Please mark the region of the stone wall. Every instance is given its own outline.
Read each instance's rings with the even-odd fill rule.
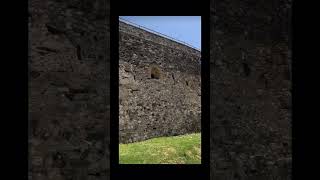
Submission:
[[[29,0],[29,55],[28,59],[29,69],[29,150],[29,179],[35,180],[39,179],[71,179],[84,180],[105,179],[109,177],[109,83],[110,72],[109,57],[110,47],[109,42],[108,1],[101,0],[85,1]]]
[[[291,179],[291,104],[291,52],[289,44],[289,25],[291,5],[291,1],[279,0],[263,1],[249,0],[237,1],[227,0],[219,1],[211,1],[210,32],[210,62],[211,66],[210,83],[211,92],[210,96],[211,144],[211,179]]]
[[[120,22],[119,43],[119,103],[120,143],[126,143],[138,141],[161,136],[169,136],[178,135],[195,132],[200,132],[201,122],[201,77],[200,52],[167,39],[132,26]]]
[[[138,28],[135,26],[130,25],[127,23],[120,21],[119,24],[119,31],[121,32],[125,32],[125,33],[140,37],[142,37],[146,40],[152,41],[156,43],[176,49],[181,49],[179,50],[185,51],[190,54],[195,54],[199,56],[201,55],[200,51],[196,50],[195,49],[180,43],[164,37],[164,35],[157,34],[156,32],[152,32],[152,30],[145,30],[141,28]]]

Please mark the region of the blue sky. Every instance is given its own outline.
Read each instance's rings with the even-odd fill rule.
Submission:
[[[124,19],[137,24],[156,31],[166,35],[187,43],[201,50],[201,16],[120,16],[120,18]]]

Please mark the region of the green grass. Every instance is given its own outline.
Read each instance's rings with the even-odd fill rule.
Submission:
[[[200,133],[194,133],[196,134],[191,134],[179,136],[155,138],[140,142],[133,143],[127,144],[119,144],[119,158],[120,164],[201,164],[201,137]]]

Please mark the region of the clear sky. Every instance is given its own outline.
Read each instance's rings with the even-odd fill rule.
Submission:
[[[201,50],[201,16],[120,16],[120,18],[127,20],[134,23],[156,31],[166,35],[187,43]]]

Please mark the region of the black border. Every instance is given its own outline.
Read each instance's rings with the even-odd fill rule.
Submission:
[[[16,11],[10,14],[10,18],[3,18],[4,22],[4,29],[7,38],[3,39],[4,48],[2,57],[10,57],[9,59],[4,58],[2,76],[4,88],[2,88],[3,96],[2,102],[5,106],[2,123],[3,151],[5,163],[2,176],[7,176],[11,179],[27,179],[27,171],[28,161],[27,150],[28,146],[27,139],[27,130],[28,126],[27,122],[28,104],[28,70],[27,55],[28,31],[27,7],[30,2],[24,1],[23,6],[17,6],[15,1],[4,1],[6,9],[13,9]],[[293,148],[293,179],[312,179],[317,172],[317,166],[312,166],[312,162],[316,162],[317,153],[316,142],[317,127],[315,124],[318,110],[311,101],[317,96],[316,86],[318,79],[316,58],[318,55],[318,46],[309,45],[317,33],[313,21],[308,21],[310,17],[314,16],[318,6],[313,6],[309,3],[304,4],[298,1],[294,1],[292,8],[293,12],[292,33],[292,62],[292,92],[293,90],[292,98],[293,108],[292,120],[293,124],[292,128]],[[124,9],[130,10],[132,6],[128,5],[124,5]],[[3,17],[7,17],[7,12],[3,10]],[[156,7],[158,5],[152,1],[148,1],[153,3]],[[111,0],[113,5],[116,0]],[[110,9],[114,12],[114,6]],[[207,4],[208,9],[211,7]],[[131,1],[133,3],[138,1]]]
[[[10,59],[5,60],[3,66],[4,68],[2,72],[5,88],[2,88],[3,96],[2,102],[5,106],[2,125],[2,130],[3,144],[4,148],[2,148],[5,160],[5,164],[2,176],[7,176],[13,179],[27,179],[27,171],[28,161],[27,150],[28,146],[27,139],[27,129],[28,97],[28,72],[27,54],[28,32],[27,6],[30,2],[24,1],[25,5],[17,6],[15,2],[11,1],[5,1],[7,9],[15,9],[15,12],[8,18],[3,19],[6,26],[11,28],[2,28],[5,32],[7,38],[3,39],[6,45],[2,57],[10,57]],[[318,79],[316,58],[318,54],[317,46],[310,46],[310,40],[314,38],[317,33],[313,21],[306,21],[310,17],[314,17],[317,6],[313,6],[309,3],[299,3],[295,0],[292,7],[293,13],[293,18],[291,28],[295,29],[291,32],[294,37],[294,42],[292,36],[292,71],[293,75],[292,84],[292,102],[293,104],[292,115],[293,161],[293,179],[311,179],[316,173],[317,166],[312,166],[312,162],[316,162],[316,140],[317,126],[314,124],[316,119],[312,115],[318,116],[316,108],[310,108],[314,104],[309,101],[313,100],[316,90],[314,87]],[[124,9],[130,10],[132,6],[124,5]],[[3,15],[8,15],[6,11],[3,11]],[[113,5],[116,0],[111,0]],[[110,8],[114,12],[114,7]],[[208,9],[211,7],[207,4]],[[298,33],[301,35],[299,39]]]
[[[111,56],[110,69],[111,73],[110,74],[110,113],[111,111],[110,118],[110,163],[111,169],[114,165],[114,162],[118,162],[119,160],[118,153],[114,153],[119,151],[119,140],[118,142],[119,132],[118,130],[119,128],[118,124],[119,120],[119,98],[118,100],[119,94],[119,83],[118,79],[119,71],[118,67],[119,61],[119,53],[118,49],[119,45],[118,37],[119,37],[118,27],[119,22],[117,16],[110,15],[112,20],[110,23],[110,41],[111,47],[110,45],[111,51],[110,50]]]
[[[166,7],[163,9],[160,7],[155,8],[154,5],[150,8],[136,4],[127,4],[127,6],[119,8],[122,3],[112,1],[110,14],[111,18],[110,25],[111,57],[111,80],[110,94],[111,98],[111,115],[110,160],[110,169],[111,179],[132,178],[148,179],[167,178],[194,178],[209,179],[210,175],[210,106],[210,55],[210,39],[209,35],[210,29],[210,10],[209,1],[198,2],[197,4],[191,4],[183,3],[171,4],[170,8]],[[119,138],[118,126],[119,118],[119,101],[118,103],[119,91],[118,73],[119,55],[118,48],[119,44],[118,40],[119,36],[119,16],[123,15],[147,15],[151,16],[174,15],[179,16],[183,15],[194,16],[201,16],[201,91],[202,96],[201,97],[201,149],[202,151],[201,164],[197,165],[189,164],[182,164],[162,165],[158,164],[150,165],[119,164]],[[185,10],[180,12],[176,9]],[[161,3],[165,5],[166,1]],[[126,7],[132,7],[127,10]]]

